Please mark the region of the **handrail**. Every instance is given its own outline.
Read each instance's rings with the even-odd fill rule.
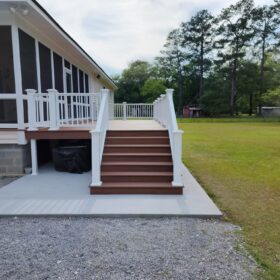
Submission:
[[[137,103],[135,104],[123,102],[124,103],[119,103],[109,104],[114,107],[113,108],[114,115],[114,119],[124,119],[122,120],[131,119],[153,119],[154,112],[153,111],[153,107],[154,107],[152,103]]]
[[[174,105],[173,99],[173,95],[174,89],[167,89],[166,94],[161,95],[154,103],[154,119],[162,125],[168,129],[169,136],[171,147],[172,156],[173,162],[173,179],[172,186],[183,186],[181,174],[182,156],[182,135],[183,131],[178,129],[178,127]]]
[[[109,90],[105,89],[101,89],[101,100],[100,109],[98,114],[97,121],[95,128],[91,131],[92,147],[92,181],[91,186],[101,186],[102,182],[101,181],[101,164],[104,147],[105,144],[106,134],[109,122],[109,114],[110,116],[109,107]]]
[[[36,93],[36,90],[28,89],[27,91],[28,109],[28,116],[29,130],[36,130],[41,127],[49,128],[49,130],[56,130],[62,126],[67,127],[78,126],[93,126],[93,124],[97,119],[97,115],[99,110],[100,100],[100,93],[60,93],[54,89],[49,89],[47,93]]]

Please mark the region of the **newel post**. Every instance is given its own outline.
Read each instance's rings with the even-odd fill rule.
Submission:
[[[31,131],[33,130],[37,130],[36,123],[36,109],[35,96],[36,90],[32,89],[26,89],[27,94],[28,98],[27,103],[28,101],[28,122],[29,128],[27,129]]]
[[[123,102],[123,120],[126,120],[127,118],[127,102]]]
[[[54,89],[48,89],[49,101],[49,110],[50,126],[49,130],[58,130],[59,128],[59,124],[57,108],[58,108],[57,103],[57,97],[58,91]]]
[[[182,175],[182,137],[183,131],[181,130],[175,130],[177,131],[173,131],[173,136],[172,134],[173,139],[172,139],[173,159],[173,178],[172,185],[175,186],[183,186]]]
[[[92,130],[91,133],[92,147],[91,151],[92,163],[92,179],[91,186],[100,186],[102,185],[101,178],[100,162],[101,144],[101,132],[98,130]]]

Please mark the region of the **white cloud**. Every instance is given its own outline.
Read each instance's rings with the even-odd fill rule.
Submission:
[[[39,0],[40,3],[77,42],[110,74],[118,73],[131,61],[137,58],[150,59],[154,57],[158,54],[164,43],[168,32],[175,28],[177,28],[182,21],[186,21],[200,9],[207,9],[215,14],[223,8],[237,1],[231,0],[82,0],[78,1],[60,0]],[[266,4],[273,0],[258,0],[256,4]]]

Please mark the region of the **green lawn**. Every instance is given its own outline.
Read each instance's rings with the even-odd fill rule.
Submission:
[[[211,119],[199,119],[195,120],[180,120],[180,127],[184,130],[183,143],[183,161],[224,212],[228,219],[242,226],[245,239],[250,250],[265,269],[265,274],[260,277],[267,279],[280,279],[280,122],[272,121],[251,120],[247,122],[242,118],[241,122],[237,119]]]

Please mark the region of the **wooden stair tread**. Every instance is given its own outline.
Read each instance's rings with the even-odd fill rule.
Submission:
[[[109,136],[105,138],[108,139],[133,139],[137,138],[138,139],[169,139],[169,137],[167,136]]]
[[[147,172],[143,172],[133,171],[131,172],[102,172],[102,176],[150,176],[171,176],[174,174],[171,172],[149,172],[147,175]]]
[[[165,147],[170,147],[170,145],[168,144],[105,144],[105,148],[108,147],[143,147],[147,148],[148,147],[152,148]]]
[[[129,165],[127,166],[134,165],[142,165],[140,166],[144,165],[157,166],[159,165],[170,166],[174,164],[171,162],[134,162],[118,161],[113,162],[107,161],[109,162],[102,162],[102,165]]]
[[[119,153],[111,153],[105,152],[104,151],[103,156],[171,156],[171,153],[161,153],[163,152],[155,153],[145,153],[147,152],[143,153],[142,152],[136,153],[125,153],[127,152]]]
[[[154,182],[104,182],[101,187],[114,188],[125,188],[129,187],[134,188],[173,188],[172,184],[167,182],[158,182],[160,183]]]

